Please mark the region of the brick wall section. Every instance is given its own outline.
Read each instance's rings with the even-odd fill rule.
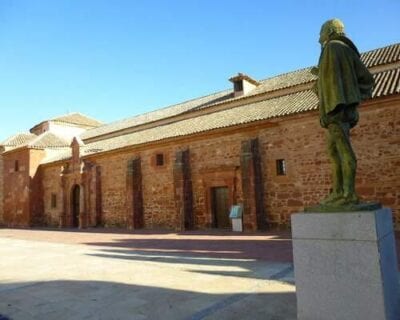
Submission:
[[[176,151],[173,172],[173,179],[176,214],[179,218],[179,224],[174,227],[178,230],[190,230],[194,228],[193,203],[193,190],[191,177],[190,162],[190,153],[189,149]]]
[[[101,216],[102,224],[107,227],[127,227],[127,209],[126,192],[127,164],[132,156],[128,154],[117,154],[107,157],[101,158],[97,160],[94,160],[95,164],[101,168],[101,192],[102,190]]]
[[[42,202],[43,197],[41,185],[42,181],[38,167],[41,160],[45,155],[43,150],[37,150],[22,149],[3,154],[4,196],[4,209],[3,220],[6,225],[12,227],[26,227],[37,224],[42,224],[43,211]],[[15,164],[18,160],[18,165]]]
[[[63,193],[60,176],[61,172],[61,166],[59,165],[47,167],[43,171],[43,177],[44,209],[44,225],[52,227],[58,227],[60,222],[60,218],[63,212]],[[52,209],[51,203],[51,199],[53,193],[56,197],[56,207]]]
[[[252,141],[259,141],[256,139],[249,139],[241,142],[240,167],[241,178],[242,183],[243,213],[243,223],[246,230],[257,230],[257,224],[256,203],[255,190],[256,192],[255,183],[254,161],[254,156],[252,150]]]
[[[173,163],[175,152],[174,148],[166,147],[154,148],[141,152],[142,164],[141,162],[143,195],[144,211],[144,224],[146,228],[165,228],[174,230],[181,223],[180,218],[175,209],[174,189],[173,180]],[[164,154],[164,165],[157,167],[155,159],[157,154]]]
[[[271,120],[269,124],[262,124],[236,129],[227,133],[222,130],[199,137],[188,137],[177,142],[159,143],[152,146],[145,146],[129,151],[93,156],[89,159],[95,167],[101,168],[101,217],[105,226],[116,226],[127,227],[132,216],[130,199],[127,195],[129,184],[127,183],[128,161],[140,155],[141,163],[144,221],[145,228],[152,229],[165,228],[174,230],[182,226],[182,215],[178,209],[176,199],[176,187],[183,188],[174,179],[174,166],[177,152],[188,149],[192,185],[194,228],[213,228],[213,220],[211,214],[210,191],[212,187],[225,186],[229,189],[229,205],[243,203],[241,162],[242,142],[257,138],[258,142],[264,194],[263,200],[268,223],[277,226],[290,226],[290,214],[303,210],[304,206],[316,204],[328,194],[331,184],[330,164],[325,151],[325,130],[320,128],[317,111],[303,114]],[[400,228],[400,127],[400,100],[388,99],[360,107],[360,123],[352,132],[353,145],[358,158],[357,190],[362,198],[369,201],[377,200],[394,210],[396,226]],[[52,184],[49,180],[57,180],[55,172],[51,173],[51,166],[46,166],[44,178],[45,189],[45,198],[49,196]],[[287,175],[277,176],[276,163],[277,159],[284,159],[287,166]],[[255,230],[256,218],[255,213],[246,223],[246,230]],[[155,158],[158,153],[164,154],[165,162],[161,167],[156,165]],[[95,215],[95,203],[88,215]]]
[[[45,156],[45,151],[43,150],[29,149],[29,165],[30,187],[30,197],[29,202],[31,218],[31,225],[36,226],[40,226],[44,224],[45,218],[44,213],[44,209],[43,182],[42,171],[39,167],[42,160]]]
[[[162,228],[175,229],[178,220],[175,210],[173,191],[172,167],[170,159],[171,155],[171,149],[153,149],[140,152],[142,176],[143,199],[144,225],[147,228]],[[132,191],[129,186],[128,167],[128,162],[140,154],[130,152],[128,153],[122,153],[96,159],[91,159],[96,165],[101,168],[101,208],[102,212],[101,217],[103,224],[107,227],[132,227],[133,211],[134,204],[132,197],[127,193]],[[160,167],[155,166],[155,162],[154,158],[157,153],[163,153],[165,156],[165,164]]]
[[[190,151],[191,150],[187,149],[181,152],[181,158],[182,167],[183,189],[183,220],[184,230],[190,230],[194,228],[193,204],[193,189],[191,177],[190,158]],[[176,183],[175,186],[176,188]]]
[[[265,184],[267,211],[270,215],[270,218],[278,224],[288,225],[290,221],[290,214],[301,210],[306,206],[314,204],[321,200],[329,191],[331,182],[330,169],[330,163],[325,152],[325,130],[320,128],[317,115],[315,113],[308,115],[293,117],[285,121],[280,121],[278,127],[260,133],[260,139],[264,144],[262,157],[266,168]],[[393,209],[396,223],[399,227],[400,191],[398,179],[400,175],[400,103],[392,101],[378,106],[361,106],[360,111],[360,123],[351,133],[352,142],[358,161],[356,188],[363,200],[368,201],[376,200]],[[288,176],[276,176],[276,159],[286,159]]]
[[[127,202],[128,200],[127,206],[131,205],[130,216],[128,214],[128,227],[136,229],[140,229],[144,227],[144,220],[143,197],[142,170],[142,162],[140,157],[136,157],[129,161],[127,176],[127,196],[128,194]]]
[[[393,100],[391,107],[383,105],[379,108],[367,107],[362,114],[360,123],[354,131],[354,144],[357,155],[360,155],[358,162],[357,189],[364,199],[369,200],[377,200],[384,205],[393,208],[396,225],[400,228],[400,124],[400,101],[394,102]]]
[[[194,206],[195,226],[198,228],[208,228],[213,227],[213,221],[211,213],[211,188],[225,186],[229,188],[229,205],[231,205],[242,202],[240,165],[241,141],[246,140],[253,136],[253,132],[245,132],[241,133],[234,133],[227,136],[209,136],[202,140],[198,140],[190,142],[190,160],[192,177]]]
[[[317,113],[312,115],[293,117],[284,121],[277,120],[278,126],[270,129],[261,131],[259,136],[261,157],[264,169],[265,197],[266,210],[269,216],[268,221],[273,225],[290,225],[290,213],[302,211],[305,206],[315,204],[329,192],[330,184],[330,165],[325,152],[325,141],[324,130],[320,128]],[[285,159],[287,174],[282,176],[278,175],[276,161],[280,159]]]
[[[244,214],[243,219],[244,226],[246,230],[265,230],[267,227],[267,217],[265,213],[264,198],[264,189],[263,178],[264,178],[259,149],[259,143],[258,139],[249,139],[251,140],[242,141],[241,146],[240,164],[241,170],[242,184],[243,210]]]
[[[10,227],[26,227],[30,226],[29,197],[29,187],[30,183],[29,168],[29,150],[25,149],[5,154],[3,159],[4,167],[4,213],[3,218],[6,225]],[[18,171],[15,170],[15,161],[18,161],[19,167]]]

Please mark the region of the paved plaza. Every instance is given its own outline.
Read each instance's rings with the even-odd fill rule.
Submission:
[[[193,319],[256,319],[287,320],[296,318],[296,303],[292,261],[291,234],[283,232],[250,234],[238,234],[227,232],[195,232],[175,233],[146,231],[131,233],[122,231],[90,230],[85,231],[31,230],[0,229],[0,319],[58,319]]]
[[[182,319],[186,320],[217,319],[264,319],[279,320],[296,319],[296,301],[293,271],[291,238],[289,232],[274,232],[250,234],[239,234],[228,232],[186,232],[182,233],[145,231],[135,232],[95,229],[80,231],[0,229],[0,320],[37,319],[43,320],[52,319]],[[397,249],[400,244],[397,236]]]

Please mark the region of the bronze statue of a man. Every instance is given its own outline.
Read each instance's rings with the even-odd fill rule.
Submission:
[[[328,154],[332,164],[333,182],[332,191],[327,198],[322,201],[321,205],[340,207],[359,203],[359,199],[355,191],[355,180],[357,160],[350,142],[350,129],[357,124],[359,118],[357,107],[361,101],[371,97],[374,82],[372,76],[360,59],[360,53],[352,41],[345,36],[343,23],[336,18],[325,22],[321,28],[319,41],[322,47],[318,68],[313,70],[318,76],[317,87],[319,101],[320,123],[323,128],[327,129]]]

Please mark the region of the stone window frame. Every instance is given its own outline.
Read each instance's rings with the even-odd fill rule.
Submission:
[[[294,164],[293,160],[288,152],[283,151],[281,152],[271,153],[268,157],[264,158],[264,162],[267,174],[273,182],[280,183],[291,183],[295,181],[296,176],[296,172],[295,167],[292,168],[293,164]],[[286,175],[277,175],[277,165],[276,160],[285,159]]]
[[[163,151],[155,151],[151,156],[150,161],[151,167],[157,170],[161,169],[165,169],[168,166],[169,162],[169,156],[167,152]],[[163,159],[163,161],[161,165],[159,161],[159,160],[160,155],[162,155]]]

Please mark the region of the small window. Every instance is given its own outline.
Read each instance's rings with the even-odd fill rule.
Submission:
[[[14,171],[17,172],[19,171],[19,161],[17,160],[15,160],[14,167]]]
[[[156,154],[156,166],[163,166],[164,164],[164,154]]]
[[[51,208],[56,208],[57,206],[57,195],[54,193],[52,193],[51,196]]]
[[[276,163],[277,175],[282,176],[286,175],[287,171],[286,173],[286,164],[284,159],[280,159],[276,160]]]

